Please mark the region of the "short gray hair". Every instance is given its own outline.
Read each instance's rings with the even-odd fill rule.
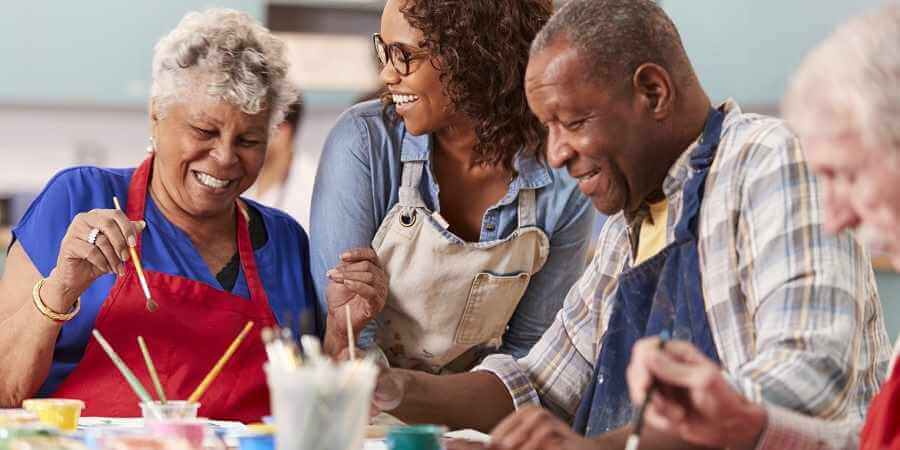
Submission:
[[[784,116],[800,136],[835,136],[847,133],[860,138],[864,146],[873,149],[883,147],[892,152],[900,152],[900,3],[893,2],[859,16],[839,27],[823,42],[809,53],[793,76],[782,105]]]
[[[531,51],[532,55],[539,53],[561,38],[565,38],[587,61],[586,73],[615,81],[631,76],[640,65],[647,63],[658,64],[674,76],[693,74],[677,29],[667,14],[654,0],[570,0],[555,13],[533,41]]]
[[[287,79],[288,63],[284,55],[284,44],[248,14],[230,9],[210,9],[205,11],[188,13],[174,29],[156,44],[153,57],[151,99],[156,105],[157,113],[161,115],[179,96],[196,89],[234,105],[247,114],[256,114],[268,110],[270,130],[282,121],[289,106],[297,97],[297,90]]]

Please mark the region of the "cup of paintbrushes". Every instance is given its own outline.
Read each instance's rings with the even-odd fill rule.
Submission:
[[[341,363],[323,362],[306,364],[297,368],[288,368],[266,364],[265,368],[270,389],[272,408],[276,430],[276,450],[346,450],[362,448],[372,395],[378,370],[375,364],[368,360],[355,360]]]

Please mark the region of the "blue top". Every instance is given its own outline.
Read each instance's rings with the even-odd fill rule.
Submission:
[[[312,269],[314,281],[324,313],[324,291],[328,281],[325,273],[339,263],[339,254],[352,247],[371,247],[371,242],[390,209],[398,202],[403,162],[426,161],[420,192],[429,209],[440,212],[439,189],[431,169],[432,135],[414,136],[407,132],[401,119],[392,125],[384,120],[381,102],[375,100],[353,106],[341,115],[326,142],[316,177],[311,210]],[[507,238],[517,227],[517,198],[521,189],[536,189],[536,224],[550,237],[550,252],[545,267],[532,278],[503,338],[502,352],[518,357],[524,356],[551,324],[569,289],[580,276],[585,266],[595,212],[589,200],[578,191],[576,182],[562,170],[553,170],[533,157],[519,155],[514,162],[518,175],[503,198],[484,213],[479,242],[485,242]],[[371,346],[374,337],[371,328],[359,338],[361,347]]]
[[[91,167],[78,167],[62,171],[53,178],[31,205],[13,232],[14,239],[18,241],[41,274],[46,277],[56,265],[60,243],[75,215],[94,209],[113,209],[112,197],[117,196],[124,206],[127,201],[128,188],[134,169],[107,169]],[[261,214],[268,237],[266,244],[254,251],[259,273],[272,310],[279,323],[298,324],[297,318],[304,309],[310,308],[316,313],[317,304],[308,265],[309,253],[308,238],[299,224],[286,214],[251,201],[244,200]],[[142,234],[142,262],[145,269],[184,277],[223,289],[185,233],[168,221],[148,194],[145,214],[146,228]],[[81,312],[63,326],[55,346],[52,365],[48,377],[38,392],[40,396],[50,395],[81,360],[97,315],[116,279],[114,275],[108,274],[97,279],[81,296]],[[249,300],[250,295],[242,267],[231,293]],[[321,334],[321,327],[317,326],[316,332]]]

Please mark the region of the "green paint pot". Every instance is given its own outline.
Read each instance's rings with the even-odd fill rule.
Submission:
[[[415,425],[391,428],[386,439],[387,446],[389,450],[444,450],[440,439],[447,431],[446,427],[434,425]]]

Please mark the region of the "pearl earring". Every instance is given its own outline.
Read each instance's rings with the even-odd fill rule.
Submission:
[[[154,138],[151,136],[149,139],[149,144],[146,149],[147,153],[154,153],[156,149]]]

